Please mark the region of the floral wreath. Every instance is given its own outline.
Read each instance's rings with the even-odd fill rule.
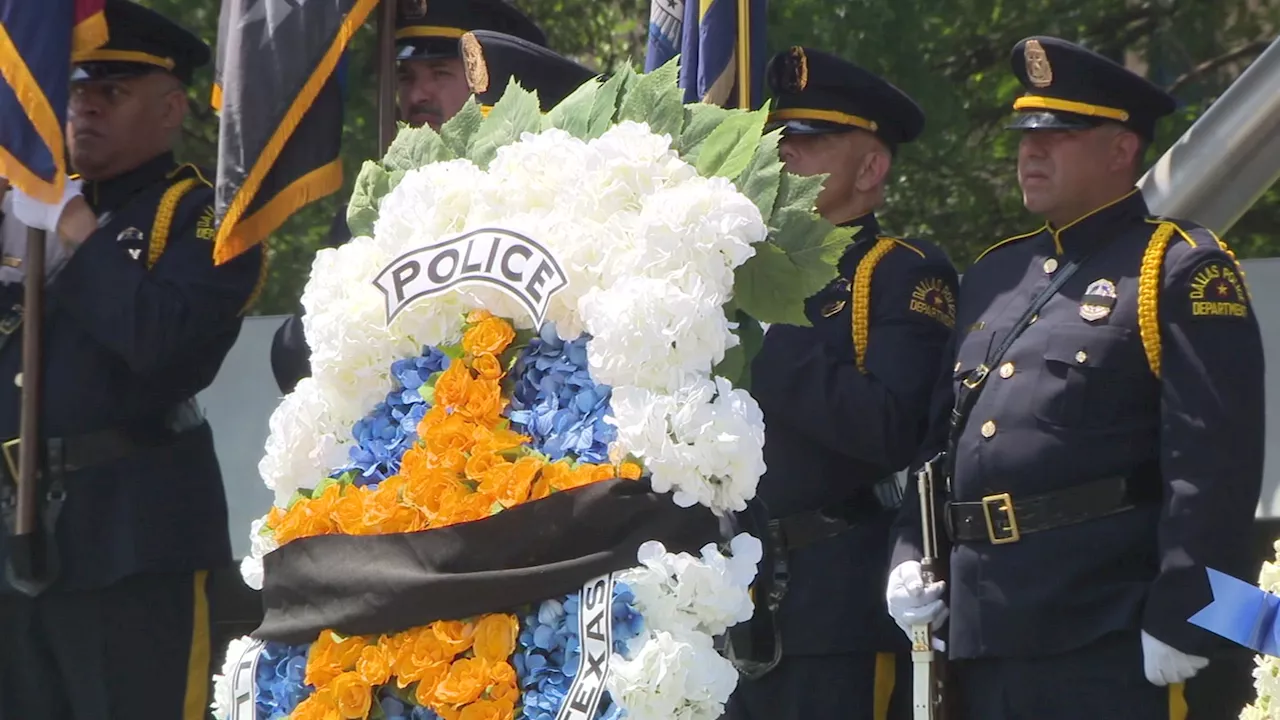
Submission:
[[[381,162],[365,162],[349,205],[350,244],[318,252],[302,298],[312,371],[273,413],[260,473],[277,500],[251,528],[253,550],[241,567],[246,583],[262,590],[266,618],[257,632],[230,645],[212,704],[219,720],[343,718],[513,720],[718,718],[738,679],[722,638],[729,629],[752,618],[751,588],[762,543],[734,525],[763,475],[763,415],[746,389],[747,366],[762,337],[762,323],[806,324],[803,301],[828,283],[855,230],[833,227],[811,212],[822,180],[785,174],[777,156],[778,132],[763,134],[766,114],[682,102],[674,62],[645,76],[627,70],[589,82],[544,116],[535,95],[512,83],[487,116],[471,103],[440,130],[402,128]]]

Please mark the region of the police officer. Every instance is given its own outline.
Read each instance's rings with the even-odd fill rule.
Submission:
[[[471,30],[489,30],[517,37],[537,46],[546,46],[545,34],[533,21],[505,0],[398,0],[395,34],[398,112],[402,121],[416,127],[428,125],[437,131],[472,98],[459,47],[460,36]],[[299,380],[310,375],[309,356],[299,311],[284,322],[274,335],[271,353],[272,369],[281,392],[291,392]],[[352,237],[346,221],[347,208],[344,202],[335,217],[323,247],[339,247]]]
[[[956,272],[943,252],[931,243],[885,235],[876,219],[897,148],[920,135],[925,117],[915,102],[884,79],[832,55],[798,46],[771,59],[767,77],[775,98],[769,121],[784,130],[779,153],[788,171],[801,175],[829,174],[817,199],[817,212],[834,224],[858,227],[854,242],[839,261],[839,277],[805,304],[810,327],[770,325],[752,367],[752,391],[765,415],[767,471],[758,492],[781,531],[790,578],[777,615],[783,654],[778,666],[758,680],[744,679],[730,702],[728,717],[737,720],[905,718],[910,715],[908,645],[886,616],[883,597],[890,526],[902,493],[895,472],[909,464],[921,440],[935,369],[954,325]]]
[[[211,433],[193,397],[212,382],[240,330],[243,312],[255,293],[263,265],[260,249],[251,250],[222,266],[213,265],[214,190],[200,169],[176,163],[171,152],[187,112],[186,85],[211,56],[208,46],[182,27],[128,0],[109,0],[104,8],[110,41],[74,60],[66,134],[71,164],[80,175],[59,203],[45,205],[13,189],[13,214],[3,220],[45,230],[66,256],[47,286],[43,324],[41,437],[22,436],[21,443],[39,442],[41,540],[51,559],[38,573],[21,571],[20,544],[0,536],[0,557],[9,573],[0,586],[0,715],[7,720],[122,720],[126,718],[203,718],[206,713],[211,631],[206,593],[207,571],[231,563],[224,492]],[[0,435],[5,440],[0,499],[6,524],[12,524],[23,350],[20,334],[22,284],[0,286],[4,316],[0,368]]]
[[[949,643],[964,717],[982,720],[1080,718],[1166,719],[1185,709],[1181,685],[1206,665],[1219,642],[1186,620],[1210,601],[1205,567],[1244,577],[1250,573],[1249,533],[1263,475],[1263,347],[1243,273],[1227,248],[1208,230],[1185,221],[1152,216],[1135,184],[1158,119],[1174,111],[1175,99],[1117,63],[1061,39],[1034,36],[1015,45],[1012,66],[1026,93],[1014,102],[1019,132],[1018,178],[1026,208],[1046,221],[1044,227],[994,244],[966,273],[959,304],[956,346],[941,384],[937,438],[933,449],[947,448],[953,471],[944,514],[951,541]],[[887,592],[891,611],[902,625],[940,620],[945,607],[940,583],[926,589],[919,580],[919,511],[906,508]],[[955,431],[945,418],[955,408]]]

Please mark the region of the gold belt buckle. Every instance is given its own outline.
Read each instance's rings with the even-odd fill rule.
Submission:
[[[986,364],[979,364],[961,383],[968,389],[973,390],[984,382],[990,371]]]
[[[14,456],[14,449],[20,445],[21,437],[17,437],[0,444],[0,451],[3,455],[12,479],[16,484],[19,474],[18,467],[18,463]]]
[[[1013,543],[1020,541],[1020,532],[1012,500],[1008,492],[984,496],[981,503],[986,523],[989,541],[994,545]],[[998,535],[993,514],[993,507],[1007,517],[1007,535]]]

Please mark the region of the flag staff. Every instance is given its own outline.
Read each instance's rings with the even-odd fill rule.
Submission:
[[[750,31],[751,27],[750,8],[750,0],[737,0],[737,26],[736,50],[735,54],[737,67],[738,103],[740,109],[752,110],[751,85],[751,44]]]
[[[41,335],[43,314],[46,234],[44,230],[28,228],[24,267],[25,272],[23,317],[20,425],[17,462],[18,466],[14,539],[16,546],[28,546],[18,553],[31,561],[31,566],[20,569],[19,575],[34,579],[41,575],[36,544],[38,498],[37,475],[40,454],[39,429],[41,374]],[[7,455],[12,451],[5,448]]]
[[[381,0],[378,18],[378,52],[377,79],[378,95],[377,102],[379,155],[384,154],[395,137],[396,131],[395,92],[395,29],[396,7],[395,0]]]

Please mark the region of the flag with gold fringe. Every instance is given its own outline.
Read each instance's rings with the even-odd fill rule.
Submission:
[[[379,0],[222,0],[213,105],[221,115],[215,204],[219,224],[214,251],[215,263],[224,263],[264,240],[300,207],[340,190],[343,169],[339,155],[343,118],[343,90],[338,69],[349,41]]]
[[[649,39],[645,68],[649,72],[663,65],[676,55],[680,56],[680,86],[685,92],[685,102],[704,102],[725,107],[756,109],[763,104],[763,75],[766,62],[766,0],[651,0]]]
[[[107,28],[103,12],[105,0],[0,0],[0,127],[0,174],[25,193],[44,202],[57,202],[61,197],[67,172],[64,145],[64,127],[66,120],[71,57],[75,53],[88,51],[107,42]]]

